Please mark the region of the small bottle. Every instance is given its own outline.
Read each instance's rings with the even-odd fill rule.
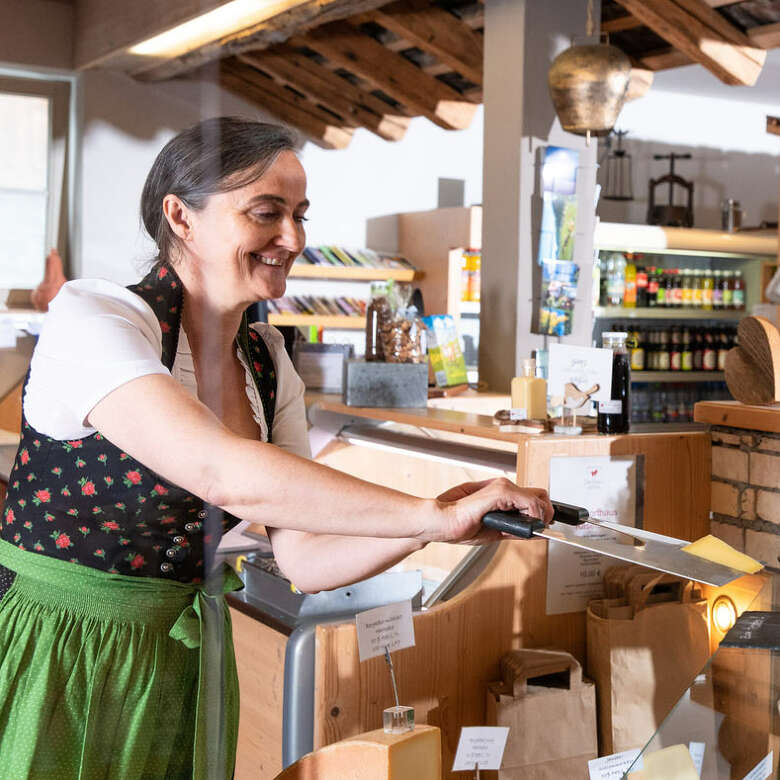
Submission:
[[[636,330],[631,334],[633,340],[630,355],[630,364],[633,371],[645,371],[646,358],[643,337],[640,331]]]
[[[741,270],[736,270],[734,273],[734,277],[732,303],[735,310],[744,311],[745,309],[746,289]]]
[[[700,329],[696,328],[693,334],[693,371],[699,371],[703,370],[703,359],[704,345],[702,333]]]
[[[731,347],[729,335],[727,330],[724,328],[718,333],[717,356],[717,370],[723,372],[725,371],[726,365],[726,357]]]
[[[703,338],[704,341],[702,363],[702,370],[708,371],[712,371],[716,370],[717,364],[717,355],[715,342],[711,331],[705,331]]]
[[[659,285],[660,272],[654,267],[649,267],[647,275],[648,284],[647,291],[647,307],[655,307],[657,304],[657,296]]]
[[[723,309],[729,310],[733,309],[733,286],[732,271],[728,270],[723,272],[722,288],[723,294]]]
[[[623,306],[627,308],[635,308],[637,299],[637,287],[636,282],[637,270],[633,260],[629,260],[625,267],[625,284],[624,291]]]
[[[666,274],[662,269],[658,269],[657,274],[657,284],[655,292],[656,301],[655,305],[662,308],[666,306]]]
[[[722,270],[715,270],[713,273],[713,280],[712,301],[714,310],[719,310],[723,308]]]
[[[377,361],[381,362],[385,359],[383,346],[380,333],[382,326],[388,324],[391,316],[390,306],[387,297],[388,291],[386,282],[372,282],[370,286],[370,295],[371,299],[366,309],[365,352],[365,358],[367,362]]]
[[[682,306],[689,309],[693,304],[693,271],[690,269],[682,269]]]
[[[682,279],[680,275],[679,270],[675,270],[673,276],[672,300],[674,308],[682,308]]]
[[[681,371],[689,371],[693,370],[693,358],[692,341],[690,331],[688,328],[684,328],[682,332],[681,366]]]
[[[670,364],[669,368],[673,371],[680,371],[682,368],[682,343],[681,334],[678,328],[671,328],[669,359]]]
[[[667,330],[661,329],[658,335],[658,345],[656,370],[662,371],[666,371],[670,370],[670,359],[669,338],[669,334]]]
[[[703,305],[703,275],[701,269],[695,269],[692,273],[692,307],[701,309]]]
[[[636,307],[644,308],[648,306],[648,297],[649,277],[646,268],[642,266],[638,266],[636,270]]]
[[[665,278],[665,307],[670,308],[676,307],[677,295],[675,292],[675,277],[676,273],[674,269],[670,269],[666,271]],[[682,292],[679,289],[677,293]]]
[[[707,270],[703,272],[702,289],[702,308],[705,310],[713,310],[714,279],[712,270]]]
[[[547,420],[547,384],[545,380],[536,376],[536,361],[532,359],[524,359],[522,366],[522,375],[511,380],[511,400],[513,413],[518,419]]]
[[[597,427],[599,433],[610,434],[620,434],[629,432],[630,422],[630,366],[626,346],[627,332],[606,332],[601,335],[603,348],[611,349],[613,354],[611,392],[610,401],[600,401],[598,414]]]

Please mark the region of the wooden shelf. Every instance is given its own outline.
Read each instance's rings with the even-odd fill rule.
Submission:
[[[275,326],[309,327],[313,325],[317,327],[345,329],[365,329],[366,317],[356,316],[336,316],[293,314],[269,314],[268,323]]]
[[[745,405],[735,401],[714,401],[712,402],[698,402],[694,408],[694,419],[698,422],[769,432],[780,433],[780,405],[763,406]]]
[[[720,310],[705,310],[697,308],[668,308],[664,307],[640,308],[608,307],[593,307],[594,318],[618,320],[623,319],[657,319],[680,320],[704,320],[737,321],[748,315],[746,311]]]
[[[664,383],[671,382],[675,383],[698,382],[712,382],[725,381],[725,376],[724,372],[714,371],[631,371],[631,378],[632,382],[660,382]]]
[[[295,263],[291,269],[289,277],[294,278],[323,279],[335,279],[353,281],[369,281],[376,280],[381,281],[391,279],[397,281],[408,282],[420,279],[424,276],[424,272],[411,269],[400,269],[342,266],[332,266]]]

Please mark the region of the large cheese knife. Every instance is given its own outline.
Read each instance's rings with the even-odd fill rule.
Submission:
[[[483,516],[483,523],[486,527],[526,539],[537,537],[574,546],[598,554],[640,565],[648,568],[717,587],[725,585],[744,575],[742,571],[685,552],[682,548],[690,543],[687,541],[607,521],[592,519],[586,509],[554,501],[553,506],[555,511],[552,524],[546,526],[539,520],[516,511],[492,511]],[[580,527],[586,522],[633,538],[631,542],[625,543],[613,538],[605,539],[586,535]]]

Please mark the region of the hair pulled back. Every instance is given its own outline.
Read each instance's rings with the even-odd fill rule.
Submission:
[[[171,260],[176,238],[163,214],[162,205],[166,194],[176,194],[188,207],[201,210],[210,195],[239,188],[259,179],[273,164],[281,152],[288,150],[295,151],[298,145],[298,138],[294,132],[282,126],[234,117],[217,117],[205,120],[181,132],[169,141],[159,153],[148,174],[141,196],[141,217],[146,231],[155,242],[158,250],[157,263]]]

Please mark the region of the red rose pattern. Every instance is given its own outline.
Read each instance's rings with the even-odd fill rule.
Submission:
[[[184,565],[180,564],[173,576],[183,581],[201,582],[202,545],[218,542],[219,534],[202,535],[202,524],[196,517],[202,505],[198,498],[177,487],[160,483],[159,477],[106,440],[99,432],[81,439],[59,441],[39,434],[23,419],[22,436],[0,525],[2,537],[24,549],[116,573],[160,577],[159,565],[175,534],[189,534],[179,546],[192,552]],[[164,266],[143,285],[132,288],[157,312],[163,334],[175,334],[178,330],[180,290],[174,270]],[[253,371],[269,425],[273,429],[275,373],[265,343],[254,329],[248,328],[237,343],[250,345],[244,356]],[[175,337],[164,335],[162,357],[165,366],[171,367],[175,353]],[[234,520],[228,516],[222,525],[227,529]],[[193,523],[192,530],[186,533],[184,523]],[[100,463],[100,474],[89,474]]]

